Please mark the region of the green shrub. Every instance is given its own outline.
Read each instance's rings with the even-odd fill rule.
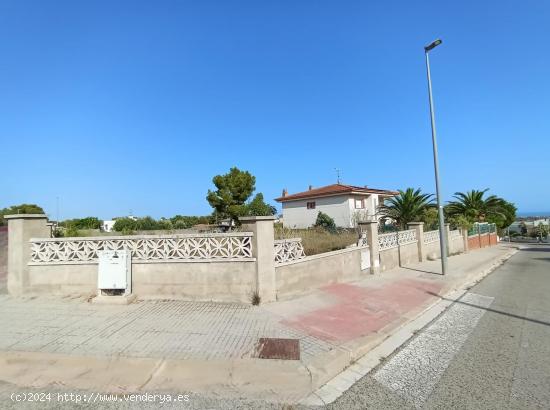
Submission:
[[[330,232],[336,232],[336,226],[333,218],[332,218],[328,215],[320,211],[319,212],[316,221],[314,225],[315,227],[319,227],[324,229]]]
[[[124,235],[133,235],[134,233],[134,231],[128,228],[124,228],[123,230],[122,228],[121,234]]]
[[[67,237],[76,237],[80,236],[79,230],[73,225],[69,225],[65,230],[64,232],[64,236]]]
[[[137,229],[137,226],[136,221],[131,218],[124,217],[126,218],[117,218],[114,225],[113,226],[113,230],[118,232],[129,231],[133,231]]]

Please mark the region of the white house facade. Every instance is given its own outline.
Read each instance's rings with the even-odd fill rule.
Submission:
[[[116,221],[114,220],[105,220],[104,222],[103,220],[102,230],[106,232],[111,232],[113,229],[114,225]]]
[[[396,195],[398,192],[340,184],[334,184],[328,186],[317,188],[310,187],[308,191],[288,195],[284,189],[283,195],[275,200],[282,204],[284,227],[301,229],[311,227],[316,221],[319,212],[323,212],[333,218],[337,227],[350,228],[356,227],[358,221],[373,220],[377,219],[377,209],[379,205],[386,198]]]

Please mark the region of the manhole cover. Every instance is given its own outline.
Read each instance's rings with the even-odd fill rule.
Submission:
[[[258,357],[264,359],[296,360],[300,360],[300,345],[298,339],[263,338],[260,338],[258,343],[257,350]]]

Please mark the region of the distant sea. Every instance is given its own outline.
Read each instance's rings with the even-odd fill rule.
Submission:
[[[539,216],[550,217],[550,211],[543,211],[539,212],[517,212],[517,216],[520,217],[535,217]]]

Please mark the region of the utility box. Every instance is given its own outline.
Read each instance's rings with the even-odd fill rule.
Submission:
[[[104,250],[97,252],[99,261],[98,266],[98,287],[100,295],[127,295],[131,294],[131,253],[127,250]]]

